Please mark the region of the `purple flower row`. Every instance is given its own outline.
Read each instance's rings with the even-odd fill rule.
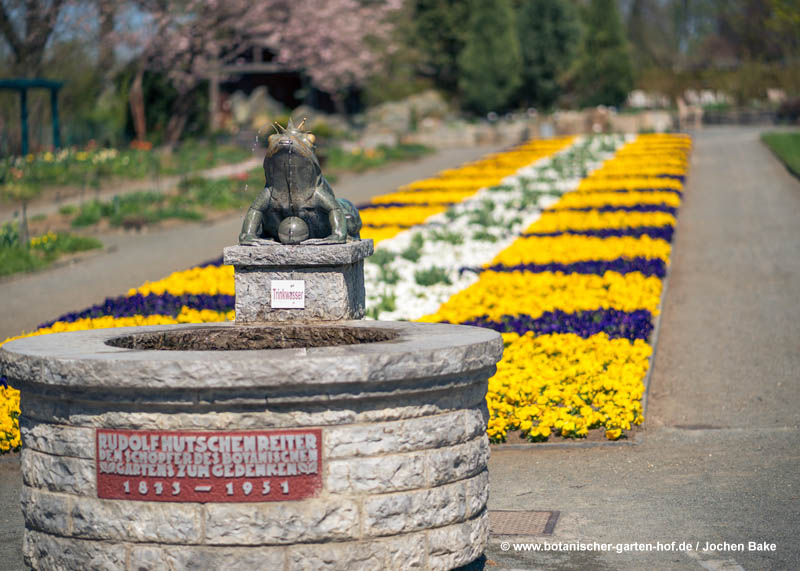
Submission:
[[[670,192],[682,197],[683,195],[682,191],[672,188],[645,187],[641,188],[630,188],[608,189],[589,190],[581,191],[581,194],[604,193],[621,193],[619,194],[634,192],[640,192],[644,193],[655,192]]]
[[[492,320],[484,316],[463,322],[462,324],[488,328],[505,333],[516,333],[522,335],[530,331],[537,335],[573,333],[584,338],[600,333],[605,333],[611,338],[624,338],[632,341],[636,339],[647,340],[653,330],[652,317],[649,311],[640,309],[630,312],[613,309],[600,309],[569,313],[559,310],[545,313],[535,319],[525,315],[505,315],[498,321]]]
[[[363,203],[356,206],[359,211],[364,210],[389,208],[398,207],[428,206],[431,204],[426,204],[402,202],[389,202],[387,203],[381,203],[377,204],[373,203]],[[456,201],[451,201],[449,202],[438,202],[434,204],[437,206],[451,206],[457,203]]]
[[[633,205],[606,205],[599,207],[578,207],[556,208],[549,209],[549,211],[569,211],[586,212],[590,211],[607,212],[619,211],[634,212],[665,212],[674,215],[677,213],[677,208],[663,204],[637,204]]]
[[[646,276],[656,276],[663,279],[666,275],[666,264],[662,259],[641,257],[627,258],[622,257],[612,260],[590,260],[571,263],[521,264],[510,266],[499,264],[483,268],[469,267],[463,267],[459,269],[459,275],[468,272],[481,273],[485,271],[506,272],[528,272],[532,273],[547,272],[555,272],[602,275],[609,271],[624,273],[640,272]]]
[[[554,237],[564,235],[569,235],[597,237],[603,238],[614,237],[640,237],[645,235],[655,239],[662,239],[668,242],[672,241],[674,231],[674,227],[670,225],[663,226],[649,226],[618,228],[606,228],[579,230],[569,230],[553,232],[535,232],[525,233],[520,236],[525,237]]]
[[[114,298],[107,298],[103,303],[95,305],[84,310],[65,314],[54,320],[37,326],[41,328],[50,327],[57,321],[66,322],[73,322],[81,319],[107,316],[120,317],[128,317],[136,315],[165,315],[174,317],[179,314],[183,306],[198,310],[208,309],[216,311],[230,311],[234,309],[234,296],[228,295],[192,295],[186,294],[179,296],[168,294],[152,294],[145,296],[137,294],[132,296],[121,296]]]

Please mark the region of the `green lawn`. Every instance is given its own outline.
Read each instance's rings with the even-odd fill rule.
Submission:
[[[795,176],[800,177],[800,131],[795,132],[776,132],[766,133],[762,135],[762,140],[777,156]]]
[[[33,271],[46,267],[63,255],[73,253],[102,248],[102,243],[95,238],[87,236],[80,236],[68,233],[59,233],[49,232],[44,235],[35,237],[27,244],[23,244],[20,240],[19,232],[16,223],[5,223],[0,228],[0,276],[5,276],[20,272]]]

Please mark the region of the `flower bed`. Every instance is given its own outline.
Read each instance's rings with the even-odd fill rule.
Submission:
[[[23,156],[12,156],[0,160],[0,186],[13,180],[35,185],[45,186],[68,185],[97,185],[102,179],[115,176],[123,178],[136,179],[163,174],[176,174],[212,167],[219,164],[242,161],[251,156],[247,151],[231,146],[211,146],[190,142],[182,145],[173,153],[161,153],[150,149],[150,145],[132,145],[130,149],[88,147],[83,149],[66,147],[54,152],[49,151]]]
[[[443,321],[488,326],[505,333],[506,352],[489,386],[490,438],[497,442],[505,441],[511,431],[531,440],[542,441],[554,434],[564,437],[585,437],[591,429],[603,429],[607,438],[614,440],[644,420],[641,401],[652,348],[647,344],[661,300],[662,280],[668,267],[674,216],[679,205],[689,139],[675,136],[643,136],[625,147],[544,213],[517,241],[502,252],[485,268],[477,282],[455,295],[424,321]]]
[[[493,328],[503,333],[507,349],[489,386],[489,435],[494,442],[503,442],[513,432],[535,442],[554,437],[580,438],[597,428],[613,441],[643,421],[641,400],[652,348],[648,345],[661,298],[662,282],[667,270],[676,211],[680,204],[690,140],[684,136],[648,135],[631,140],[616,135],[583,140],[568,138],[532,142],[412,184],[361,206],[364,238],[372,238],[379,247],[365,268],[369,315],[379,318],[463,323]],[[233,320],[233,271],[217,260],[132,289],[128,294],[41,325],[33,334],[117,326]],[[2,422],[12,422],[6,450],[20,445],[12,413],[15,391],[9,389],[0,396]]]

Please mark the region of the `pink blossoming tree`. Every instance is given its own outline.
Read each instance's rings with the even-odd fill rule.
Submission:
[[[371,2],[359,0],[176,0],[139,0],[135,3],[143,15],[137,27],[126,32],[127,43],[137,48],[139,66],[131,91],[131,105],[138,136],[143,136],[144,114],[141,81],[144,70],[166,72],[178,94],[166,130],[166,142],[173,145],[181,135],[192,106],[192,95],[218,65],[233,60],[253,45],[266,47],[276,54],[276,60],[290,68],[304,71],[316,87],[330,93],[336,100],[347,87],[358,85],[380,69],[381,55],[377,45],[388,51],[391,26],[386,17],[402,5],[402,0]]]

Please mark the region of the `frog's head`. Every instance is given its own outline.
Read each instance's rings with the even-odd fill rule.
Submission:
[[[314,152],[315,136],[311,133],[303,130],[305,119],[296,127],[290,118],[285,128],[276,123],[281,132],[277,132],[269,137],[264,163],[265,172],[276,168],[287,168],[307,170],[313,170],[317,174],[321,171],[319,162]]]

